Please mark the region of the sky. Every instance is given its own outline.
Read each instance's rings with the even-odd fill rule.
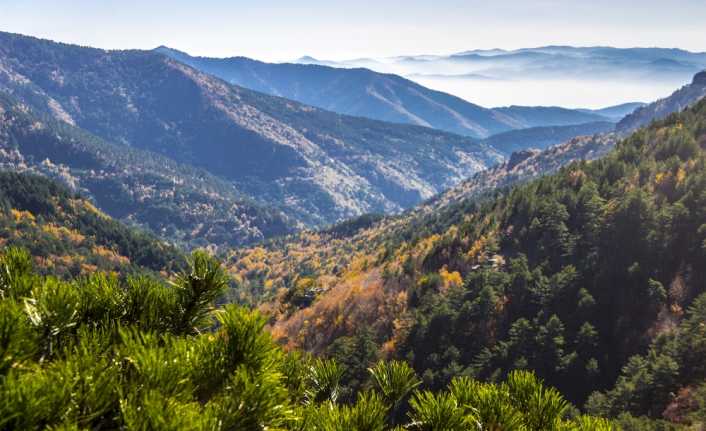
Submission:
[[[196,55],[221,57],[241,55],[268,61],[285,61],[308,55],[324,59],[340,60],[353,58],[419,54],[446,54],[473,49],[503,48],[507,49],[555,44],[584,46],[603,45],[622,47],[645,46],[675,47],[696,51],[706,51],[706,0],[501,0],[489,1],[465,0],[358,0],[354,1],[316,0],[139,0],[106,1],[102,0],[0,0],[0,30],[109,49],[139,48],[147,50],[163,44]]]

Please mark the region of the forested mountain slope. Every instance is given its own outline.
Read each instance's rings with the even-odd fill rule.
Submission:
[[[380,73],[364,68],[338,68],[308,64],[278,64],[262,62],[243,57],[221,58],[193,57],[186,53],[165,47],[160,47],[155,50],[201,71],[218,77],[233,84],[265,93],[290,99],[339,113],[366,117],[381,120],[425,126],[478,138],[483,138],[503,131],[536,126],[557,126],[609,120],[609,118],[598,113],[559,108],[529,107],[513,107],[497,109],[484,108],[452,95],[430,89],[397,75]]]
[[[592,391],[612,387],[621,371],[627,375],[618,393],[601,400],[591,396],[590,408],[614,413],[623,408],[636,415],[670,418],[664,411],[679,387],[703,384],[703,376],[690,352],[700,352],[706,337],[681,341],[677,325],[704,326],[701,302],[695,302],[706,286],[706,227],[706,100],[688,110],[656,123],[620,142],[606,157],[592,162],[575,162],[556,173],[513,188],[492,199],[467,201],[431,212],[379,221],[371,220],[317,234],[305,233],[294,239],[235,253],[229,266],[243,287],[272,299],[261,307],[274,315],[274,335],[291,346],[327,353],[353,366],[366,366],[361,358],[383,355],[408,359],[430,387],[441,387],[452,376],[463,372],[484,379],[500,379],[512,369],[529,368],[582,404]],[[646,353],[649,345],[662,336],[672,337],[679,347],[664,358],[669,368],[630,357]]]
[[[670,96],[647,105],[624,118],[616,127],[614,131],[575,137],[541,151],[530,149],[516,151],[503,163],[481,172],[425,203],[421,208],[428,211],[452,203],[457,203],[495,189],[505,187],[551,173],[575,160],[593,160],[601,157],[611,150],[621,136],[624,137],[636,129],[693,105],[706,96],[706,86],[701,73],[694,76],[692,83],[676,91]],[[528,129],[496,135],[483,141],[502,150],[505,142],[515,142],[515,135],[523,136],[526,132],[532,136],[534,130],[541,132],[541,129]],[[556,128],[559,135],[567,131],[562,128]]]
[[[574,161],[583,160],[594,160],[604,156],[616,145],[617,137],[614,132],[576,137],[542,151],[532,149],[519,151],[512,153],[507,161],[475,175],[469,179],[431,199],[416,208],[423,211],[434,211],[446,206],[456,204],[483,194],[524,182],[541,176],[550,174]]]
[[[169,158],[147,151],[109,143],[76,127],[39,114],[11,97],[0,93],[0,166],[6,169],[32,172],[57,179],[75,191],[92,198],[95,204],[111,216],[129,223],[140,225],[173,242],[188,247],[214,245],[224,247],[232,247],[291,232],[295,226],[278,211],[265,207],[245,198],[231,184],[201,170],[175,162]]]
[[[312,225],[326,223],[372,211],[390,212],[409,207],[500,160],[501,156],[493,149],[467,138],[421,127],[389,123],[341,115],[234,86],[155,52],[147,51],[107,51],[63,44],[0,32],[0,88],[34,109],[112,142],[156,152],[181,163],[198,167],[235,184],[239,190],[262,202],[281,204],[285,212],[298,221]]]
[[[155,271],[168,271],[181,267],[185,262],[180,251],[151,235],[125,226],[99,211],[88,201],[72,193],[64,187],[48,179],[33,175],[0,171],[0,245],[25,247],[33,256],[38,270],[60,276],[89,274],[97,270],[127,272],[145,268]]]

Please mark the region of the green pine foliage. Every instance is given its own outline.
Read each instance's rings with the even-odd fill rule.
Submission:
[[[90,429],[154,430],[346,430],[369,431],[400,430],[581,430],[599,419],[569,416],[568,404],[556,390],[547,387],[531,373],[515,372],[502,384],[481,383],[467,378],[455,379],[448,388],[437,392],[416,389],[421,381],[406,362],[380,362],[370,370],[370,388],[355,393],[352,403],[339,400],[343,367],[335,362],[285,352],[275,344],[265,329],[266,320],[260,314],[235,305],[215,306],[228,282],[219,262],[202,252],[194,252],[187,268],[170,281],[146,276],[133,275],[123,279],[101,273],[70,280],[35,274],[30,254],[18,248],[6,248],[0,257],[0,430],[37,429],[69,430]],[[606,421],[606,430],[615,429]]]
[[[661,418],[671,404],[686,403],[694,413],[693,421],[703,424],[704,405],[702,394],[706,379],[706,301],[706,294],[701,294],[686,312],[686,317],[675,330],[661,335],[654,340],[646,354],[632,356],[623,368],[615,385],[607,391],[593,393],[587,403],[588,410],[594,413],[599,413],[609,416],[617,416],[626,412],[636,416],[645,416],[653,418]],[[682,387],[691,388],[684,399],[673,399]],[[679,418],[691,422],[690,418]]]

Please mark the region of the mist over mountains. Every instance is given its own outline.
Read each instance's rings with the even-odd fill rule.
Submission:
[[[535,105],[541,99],[543,105],[555,105],[567,107],[597,108],[629,102],[642,101],[646,102],[667,96],[676,88],[689,82],[693,75],[706,67],[706,53],[695,53],[679,49],[548,46],[513,50],[473,50],[446,56],[430,55],[402,56],[376,59],[372,58],[333,62],[304,57],[297,60],[302,64],[323,64],[339,67],[365,67],[379,72],[400,74],[430,88],[451,93],[484,106]]]

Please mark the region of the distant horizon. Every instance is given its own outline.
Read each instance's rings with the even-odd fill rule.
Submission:
[[[511,52],[549,48],[569,48],[580,49],[605,48],[622,50],[643,49],[677,50],[695,54],[706,54],[706,47],[703,51],[689,49],[676,46],[647,46],[585,45],[576,45],[556,42],[544,45],[522,46],[514,48],[496,46],[491,48],[471,48],[450,52],[430,52],[404,53],[381,56],[363,56],[340,58],[332,58],[316,55],[306,52],[288,59],[272,60],[238,53],[217,55],[206,55],[179,47],[161,43],[151,47],[126,47],[114,48],[83,43],[72,42],[38,35],[6,30],[0,27],[0,32],[10,33],[70,45],[94,48],[109,51],[120,51],[133,50],[150,51],[162,48],[170,49],[182,52],[194,57],[224,59],[241,57],[268,63],[286,63],[306,58],[310,58],[314,60],[338,62],[372,59],[376,60],[409,57],[438,56],[438,57],[458,55],[470,52],[496,51]]]
[[[629,103],[648,103],[667,96],[682,85],[687,84],[691,78],[668,83],[655,83],[646,87],[643,83],[632,83],[623,81],[611,83],[598,80],[587,86],[568,77],[565,79],[559,78],[552,81],[554,89],[550,94],[545,89],[547,83],[530,79],[526,81],[504,80],[476,80],[457,82],[435,79],[431,76],[418,75],[396,71],[385,70],[395,59],[420,57],[439,58],[476,51],[497,51],[506,53],[547,48],[565,48],[580,49],[603,48],[622,50],[639,49],[652,49],[675,50],[695,55],[701,55],[706,53],[680,48],[652,46],[617,47],[605,45],[579,46],[556,44],[510,49],[500,48],[478,49],[468,49],[448,54],[403,54],[385,57],[362,57],[340,60],[318,57],[308,54],[278,62],[244,55],[206,56],[162,43],[150,48],[129,47],[112,49],[99,46],[74,43],[30,34],[15,32],[6,32],[23,36],[59,43],[111,51],[132,50],[149,51],[164,48],[181,52],[190,56],[218,59],[243,58],[274,64],[296,63],[300,59],[307,57],[320,61],[327,67],[364,68],[380,73],[391,73],[402,77],[433,90],[441,91],[486,108],[498,108],[511,106],[546,107],[558,107],[570,109],[602,109]],[[356,60],[362,63],[369,59],[372,64],[360,66],[354,64]]]
[[[447,53],[434,53],[430,52],[418,53],[410,53],[377,57],[373,56],[337,59],[320,57],[315,55],[304,54],[294,58],[291,60],[297,60],[305,58],[309,58],[322,61],[334,61],[339,62],[356,60],[375,59],[389,59],[405,57],[444,56],[448,56],[459,55],[472,52],[495,51],[502,51],[507,53],[528,50],[534,50],[548,48],[562,48],[585,49],[603,48],[623,50],[644,49],[677,50],[687,52],[693,54],[706,54],[706,50],[702,51],[696,51],[674,46],[628,46],[624,47],[607,45],[570,45],[555,43],[554,44],[535,46],[525,46],[518,48],[503,48],[499,47],[489,48],[475,48]],[[213,57],[197,55],[172,46],[161,45],[156,48],[164,47],[184,52],[190,55],[194,56],[225,59],[236,57],[244,57],[266,62],[266,60],[239,55],[230,55],[218,57]]]
[[[359,0],[355,2],[330,2],[323,0],[303,0],[295,4],[286,0],[263,0],[257,3],[240,0],[206,0],[196,3],[185,0],[155,0],[148,2],[125,0],[117,4],[108,1],[78,0],[3,0],[3,12],[0,16],[0,30],[104,49],[152,49],[163,44],[198,56],[214,57],[244,56],[270,62],[290,61],[306,55],[337,61],[359,58],[381,58],[402,55],[447,55],[473,49],[515,49],[550,45],[632,47],[675,47],[693,52],[706,52],[703,24],[706,20],[706,3],[702,0],[676,0],[668,3],[657,0],[595,0],[589,4],[579,0],[505,0],[491,4],[480,0],[440,0],[433,4],[420,0]]]

